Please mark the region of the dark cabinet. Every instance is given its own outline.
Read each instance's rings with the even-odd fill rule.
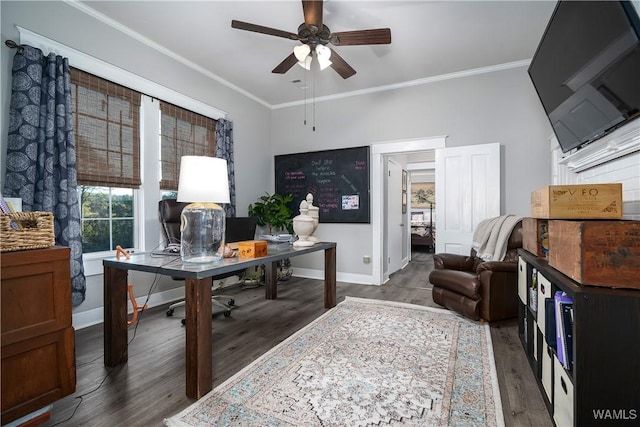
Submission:
[[[520,338],[551,415],[558,426],[599,426],[626,423],[636,425],[640,420],[640,291],[581,285],[548,265],[547,261],[524,250],[519,250],[519,326]],[[555,337],[548,336],[555,332],[555,324],[558,320],[554,306],[544,302],[549,298],[553,299],[556,292],[564,292],[573,301],[572,324],[568,334],[573,354],[573,368],[568,370],[558,359],[557,344],[552,345]]]
[[[1,267],[1,411],[1,422],[5,424],[39,409],[75,391],[76,382],[75,361],[75,339],[72,321],[69,248],[62,247],[2,253],[0,257]]]

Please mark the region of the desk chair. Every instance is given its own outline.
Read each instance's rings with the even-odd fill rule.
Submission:
[[[159,202],[159,219],[162,226],[165,248],[171,245],[180,245],[180,215],[183,208],[189,203],[184,203],[178,202],[174,199],[164,199]],[[225,221],[225,243],[230,243],[247,240],[254,240],[257,223],[256,217],[228,217]],[[231,315],[231,307],[235,305],[234,297],[222,295],[212,295],[212,302],[220,307],[225,309],[224,316],[227,317]],[[171,305],[166,313],[168,316],[172,316],[175,308],[185,305],[185,301],[181,301]],[[220,280],[236,275],[232,272],[212,277],[212,287],[215,280]],[[221,300],[227,300],[227,303],[222,302]]]

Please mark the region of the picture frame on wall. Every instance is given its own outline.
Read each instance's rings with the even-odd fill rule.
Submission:
[[[407,211],[407,193],[408,192],[404,191],[402,193],[402,212],[404,215]]]
[[[435,182],[426,182],[422,183],[412,183],[411,192],[412,208],[424,209],[428,209],[435,205]]]
[[[406,170],[402,170],[402,190],[403,192],[407,192],[407,172]]]

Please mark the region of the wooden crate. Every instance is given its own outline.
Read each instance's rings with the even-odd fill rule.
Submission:
[[[559,185],[548,186],[531,193],[531,216],[535,218],[548,219],[619,219],[623,217],[622,200],[622,183],[612,184]]]
[[[583,221],[549,220],[549,265],[580,283],[585,285],[624,288],[640,289],[640,221],[612,220],[589,220]]]
[[[262,257],[266,256],[268,252],[267,247],[267,242],[259,240],[253,240],[249,241],[244,241],[238,242],[238,254],[239,258],[255,258]]]
[[[523,218],[522,228],[523,238],[523,248],[536,256],[541,257],[548,258],[549,241],[548,240],[548,220],[544,219],[528,218]]]

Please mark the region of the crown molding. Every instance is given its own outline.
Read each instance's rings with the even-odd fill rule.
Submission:
[[[375,93],[424,85],[449,80],[494,72],[499,71],[527,66],[530,64],[531,59],[526,59],[508,63],[500,64],[457,72],[451,73],[398,83],[342,93],[320,97],[313,99],[316,103]],[[306,102],[303,100],[273,105],[272,109],[288,108],[289,107],[302,105]]]

